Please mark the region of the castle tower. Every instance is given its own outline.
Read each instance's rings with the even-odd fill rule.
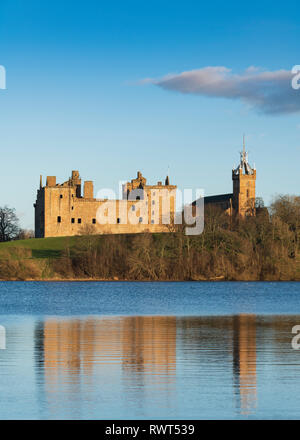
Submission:
[[[255,215],[255,197],[256,171],[255,166],[251,167],[248,161],[248,153],[245,149],[245,135],[243,138],[243,150],[240,154],[240,163],[237,168],[233,168],[232,172],[233,188],[233,208],[237,214],[243,217],[246,215]]]
[[[69,179],[70,185],[71,186],[73,186],[73,184],[76,188],[76,197],[80,198],[81,196],[81,179],[79,173],[79,171],[73,169],[71,178]]]

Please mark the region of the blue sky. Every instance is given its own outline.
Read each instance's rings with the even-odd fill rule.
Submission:
[[[153,1],[114,1],[2,0],[0,6],[0,64],[6,67],[8,89],[0,91],[0,147],[1,151],[0,206],[6,204],[16,208],[23,227],[33,227],[33,206],[40,175],[56,175],[58,182],[67,180],[73,169],[79,169],[83,179],[94,180],[96,190],[106,187],[118,189],[118,181],[134,178],[138,169],[152,182],[163,179],[170,167],[171,182],[182,188],[204,188],[206,195],[232,191],[231,169],[238,161],[244,132],[251,162],[255,162],[257,169],[257,193],[268,204],[274,195],[281,193],[299,193],[300,125],[300,112],[265,113],[241,99],[190,93],[158,86],[158,82],[168,74],[179,75],[183,72],[223,65],[235,75],[244,75],[247,68],[254,66],[269,72],[287,71],[300,62],[299,47],[299,4],[292,2],[280,5],[274,2],[245,2]],[[140,83],[144,78],[153,78],[152,82]]]

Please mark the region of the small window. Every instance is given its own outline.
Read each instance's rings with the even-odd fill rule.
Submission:
[[[96,224],[96,219],[94,217],[92,220],[93,225],[94,224]]]
[[[81,218],[78,218],[78,224],[81,224]]]
[[[74,197],[74,194],[72,194],[72,197]]]
[[[63,195],[60,195],[60,199],[64,198],[63,197]]]
[[[120,224],[120,218],[117,218],[117,223]]]
[[[151,224],[154,224],[154,220],[151,220]]]
[[[142,217],[139,217],[139,223],[142,223],[143,219]]]
[[[155,211],[153,209],[152,214],[153,215],[155,215]]]
[[[71,209],[73,210],[74,209],[73,205]]]
[[[61,216],[58,216],[57,218],[57,222],[60,223],[61,223]]]
[[[153,199],[152,201],[152,205],[155,205],[155,201]]]
[[[132,206],[132,211],[135,211],[135,205]]]
[[[138,196],[137,195],[136,200],[140,200],[140,196]]]
[[[71,218],[71,223],[75,223],[75,218]]]
[[[155,196],[155,190],[153,193],[153,196]]]

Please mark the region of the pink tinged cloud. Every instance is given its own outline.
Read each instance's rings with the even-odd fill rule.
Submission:
[[[186,94],[194,94],[207,97],[222,98],[240,100],[249,105],[257,111],[266,114],[283,114],[300,112],[300,90],[293,89],[291,85],[291,81],[294,75],[289,71],[285,70],[269,71],[262,71],[258,68],[252,66],[247,69],[241,74],[233,74],[231,70],[222,66],[215,67],[205,67],[200,69],[183,72],[179,74],[170,74],[158,80],[148,78],[140,82],[147,84],[151,83],[166,90],[178,92]]]

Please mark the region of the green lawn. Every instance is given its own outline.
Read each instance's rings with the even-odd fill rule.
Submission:
[[[3,253],[7,250],[12,248],[12,250],[19,248],[32,249],[32,258],[42,258],[57,257],[61,255],[61,251],[68,246],[72,247],[76,243],[77,237],[51,237],[49,238],[31,239],[11,241],[10,242],[0,243],[0,258],[2,253]]]
[[[0,244],[0,258],[5,256],[8,251],[13,257],[18,259],[29,258],[26,254],[22,256],[22,250],[31,250],[30,258],[36,258],[40,259],[47,258],[56,258],[61,256],[63,250],[67,248],[71,249],[77,245],[81,246],[81,241],[88,239],[96,242],[100,239],[108,236],[104,234],[104,235],[82,236],[54,237],[34,239],[19,240],[1,243]],[[160,241],[166,234],[160,233],[155,233],[153,236],[155,246],[158,246]],[[124,240],[123,245],[126,245],[126,241],[137,234],[120,234]],[[117,233],[112,236],[117,237]]]

